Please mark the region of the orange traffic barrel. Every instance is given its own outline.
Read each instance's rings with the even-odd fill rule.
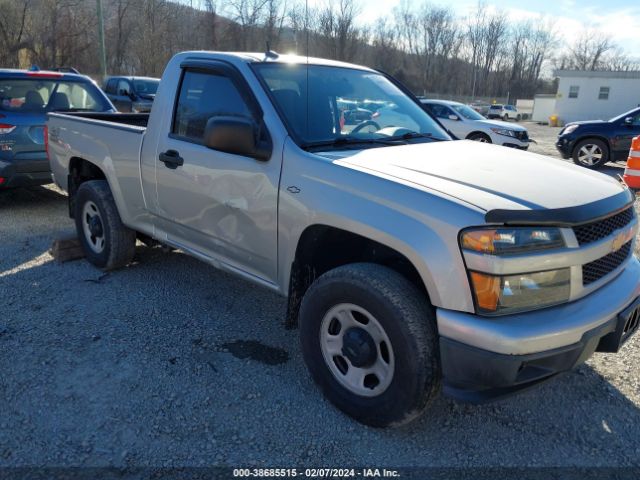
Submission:
[[[626,184],[631,188],[636,189],[640,189],[640,136],[633,139],[631,148],[628,159],[623,178]]]

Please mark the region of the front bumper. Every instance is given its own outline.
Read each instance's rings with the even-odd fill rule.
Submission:
[[[557,141],[555,145],[557,149],[561,155],[563,159],[570,159],[572,154],[575,143],[575,139],[571,137],[568,136],[564,137],[558,137]]]
[[[33,158],[24,158],[5,160],[0,160],[0,177],[4,179],[0,185],[0,189],[41,185],[48,184],[52,182],[51,172],[49,162],[44,152],[41,154],[35,154]]]
[[[502,144],[502,146],[513,148],[526,151],[529,147],[529,143],[513,143],[507,142]]]
[[[615,351],[619,345],[614,338],[629,321],[620,313],[638,305],[637,300],[640,295],[640,265],[634,257],[616,278],[588,296],[564,305],[528,313],[489,318],[441,309],[437,311],[438,328],[440,335],[440,351],[446,394],[458,399],[476,403],[497,398],[517,392],[537,384],[561,372],[569,370],[588,359],[595,351]],[[634,332],[628,332],[626,339]]]

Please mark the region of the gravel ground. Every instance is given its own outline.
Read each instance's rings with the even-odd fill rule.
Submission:
[[[440,397],[428,413],[412,425],[396,430],[375,430],[353,422],[324,400],[309,378],[299,353],[297,331],[284,330],[285,300],[178,252],[167,253],[139,245],[134,265],[106,275],[83,261],[57,265],[47,252],[54,236],[73,229],[66,213],[66,197],[53,187],[0,192],[0,297],[2,301],[0,331],[0,466],[268,466],[375,466],[380,467],[437,466],[640,466],[640,334],[630,341],[618,355],[599,354],[578,369],[526,393],[487,406],[468,406]],[[556,134],[552,129],[527,123],[539,144],[531,150],[546,150]]]

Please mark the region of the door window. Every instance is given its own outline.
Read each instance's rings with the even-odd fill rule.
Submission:
[[[433,115],[434,115],[438,118],[444,119],[448,119],[449,115],[453,115],[453,113],[449,108],[444,105],[438,104],[431,104],[430,103],[429,108]]]
[[[109,94],[115,94],[117,93],[116,88],[117,83],[117,79],[110,79],[107,84],[106,91]]]
[[[205,128],[209,119],[216,116],[231,116],[252,118],[251,112],[241,94],[233,82],[229,77],[215,73],[205,73],[187,70],[184,74],[178,98],[172,130],[173,134],[186,139],[200,143],[203,141]]]
[[[129,95],[131,92],[130,86],[128,81],[124,80],[120,80],[118,83],[117,88],[117,94],[120,95]]]

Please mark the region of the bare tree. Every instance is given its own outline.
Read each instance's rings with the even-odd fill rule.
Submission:
[[[570,68],[574,68],[580,70],[598,70],[604,66],[604,59],[606,54],[614,49],[615,45],[610,36],[598,31],[591,29],[587,29],[582,34],[569,49],[568,63]]]
[[[27,12],[30,5],[30,1],[24,1],[22,5],[18,2],[10,0],[2,0],[0,3],[0,11],[3,13],[0,16],[0,41],[4,47],[0,51],[0,61],[4,65],[12,67],[18,66],[18,52],[23,49],[34,48],[27,38]]]

